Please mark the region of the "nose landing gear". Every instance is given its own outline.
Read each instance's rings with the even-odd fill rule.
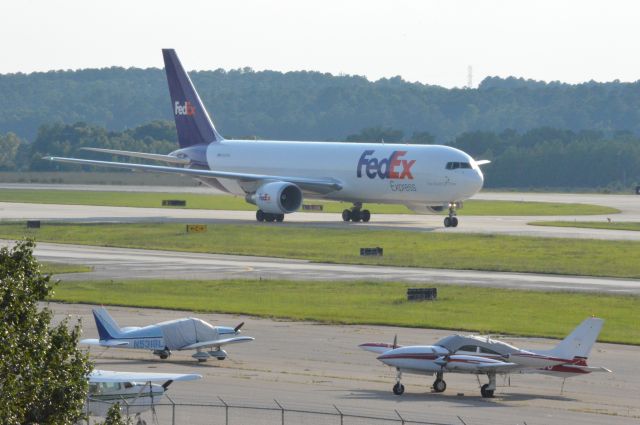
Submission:
[[[366,209],[362,210],[362,203],[358,202],[354,203],[352,208],[343,210],[342,217],[343,221],[348,222],[350,221],[355,222],[369,222],[371,216],[370,211]]]
[[[401,379],[402,375],[401,371],[398,369],[397,371],[396,384],[394,385],[392,390],[395,395],[402,395],[404,392],[404,387],[401,383]]]
[[[450,203],[449,206],[449,210],[448,215],[444,220],[444,226],[447,227],[457,227],[458,224],[458,220],[456,216],[456,211],[457,203]]]

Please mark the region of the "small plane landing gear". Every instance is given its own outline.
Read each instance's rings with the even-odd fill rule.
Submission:
[[[371,217],[370,211],[366,209],[362,210],[362,203],[358,202],[353,205],[352,209],[345,209],[342,213],[342,217],[343,221],[348,222],[350,221],[355,222],[369,222]]]
[[[402,395],[404,392],[404,387],[401,383],[402,372],[399,370],[397,370],[396,384],[394,385],[392,390],[395,395]]]
[[[446,387],[446,383],[443,379],[443,373],[439,371],[436,375],[436,379],[433,384],[433,391],[437,393],[440,393],[445,391],[447,386]]]
[[[444,226],[447,227],[457,227],[458,223],[458,220],[456,216],[456,203],[450,203],[449,206],[449,212],[447,217],[445,217],[444,222]]]
[[[481,394],[483,398],[493,398],[494,396],[494,392],[496,388],[496,378],[495,374],[490,374],[488,375],[489,379],[489,383],[487,384],[482,385],[481,390]]]
[[[259,223],[264,221],[269,222],[282,222],[284,219],[284,214],[277,214],[267,213],[261,210],[257,210],[256,213],[256,219]]]
[[[165,360],[171,355],[171,353],[169,349],[165,348],[164,350],[156,350],[152,353],[155,355],[159,356],[160,359]]]

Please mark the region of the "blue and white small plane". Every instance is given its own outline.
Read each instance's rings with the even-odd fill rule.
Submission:
[[[224,139],[216,129],[189,77],[173,49],[163,49],[163,54],[171,101],[171,109],[174,116],[180,148],[166,155],[98,148],[83,149],[106,154],[163,162],[169,165],[154,165],[60,157],[44,157],[50,161],[160,173],[169,173],[193,177],[204,184],[243,198],[248,202],[257,206],[256,219],[261,222],[283,221],[286,214],[293,213],[302,207],[303,196],[351,202],[353,207],[342,212],[342,221],[369,222],[372,212],[362,208],[364,203],[381,203],[402,204],[419,213],[438,213],[449,210],[444,222],[445,227],[457,227],[456,209],[462,207],[462,202],[476,194],[483,187],[484,177],[480,167],[489,160],[475,160],[467,154],[450,146],[371,143],[345,143],[300,141],[234,140]]]
[[[154,355],[158,356],[162,359],[167,359],[171,354],[172,350],[196,350],[192,357],[201,362],[205,361],[211,356],[223,361],[227,356],[227,352],[221,347],[231,344],[253,341],[253,337],[239,336],[243,322],[234,327],[214,326],[198,318],[183,318],[159,323],[142,327],[129,327],[121,328],[103,307],[92,309],[99,335],[99,339],[83,339],[79,343],[107,347],[152,350]]]

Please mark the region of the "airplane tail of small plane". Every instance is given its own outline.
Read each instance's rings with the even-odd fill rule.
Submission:
[[[101,341],[106,340],[115,339],[121,336],[121,332],[120,328],[115,321],[107,311],[103,307],[92,309],[95,320],[99,335],[99,338]]]
[[[202,102],[189,77],[182,65],[174,49],[162,49],[172,108],[175,121],[179,144],[181,148],[202,144],[207,144],[224,140],[215,128]]]
[[[587,359],[592,348],[595,343],[604,323],[603,319],[593,317],[585,320],[578,326],[552,350],[545,351],[544,354],[565,359]]]

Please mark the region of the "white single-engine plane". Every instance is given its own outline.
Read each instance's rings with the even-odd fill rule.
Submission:
[[[367,343],[359,345],[362,349],[380,354],[377,359],[389,366],[397,369],[397,381],[393,388],[393,394],[402,395],[405,389],[401,382],[402,373],[437,375],[432,387],[434,392],[445,392],[446,384],[443,378],[445,372],[476,374],[487,374],[489,382],[481,386],[481,397],[493,397],[496,386],[496,375],[516,373],[541,373],[565,378],[595,372],[612,372],[604,367],[591,367],[587,365],[587,359],[591,349],[596,340],[604,321],[598,318],[587,318],[574,331],[550,351],[537,351],[520,349],[509,344],[485,336],[469,335],[450,335],[430,346],[398,346],[395,339],[393,344],[377,343]]]
[[[202,375],[192,374],[152,373],[120,372],[100,370],[95,370],[88,376],[89,386],[89,392],[86,404],[86,412],[88,416],[105,417],[112,404],[119,403],[124,412],[128,414],[136,414],[146,411],[161,401],[164,394],[170,384],[175,381],[188,381],[202,379]],[[162,382],[161,386],[152,382]]]
[[[165,359],[171,355],[172,350],[196,350],[192,357],[201,362],[206,361],[209,357],[213,357],[223,361],[227,356],[226,350],[221,349],[224,345],[253,341],[254,337],[238,336],[244,321],[234,328],[219,326],[214,326],[198,318],[183,318],[159,323],[143,327],[132,327],[120,328],[115,321],[104,308],[94,308],[93,312],[100,339],[83,339],[79,343],[107,347],[153,350],[153,354]]]

